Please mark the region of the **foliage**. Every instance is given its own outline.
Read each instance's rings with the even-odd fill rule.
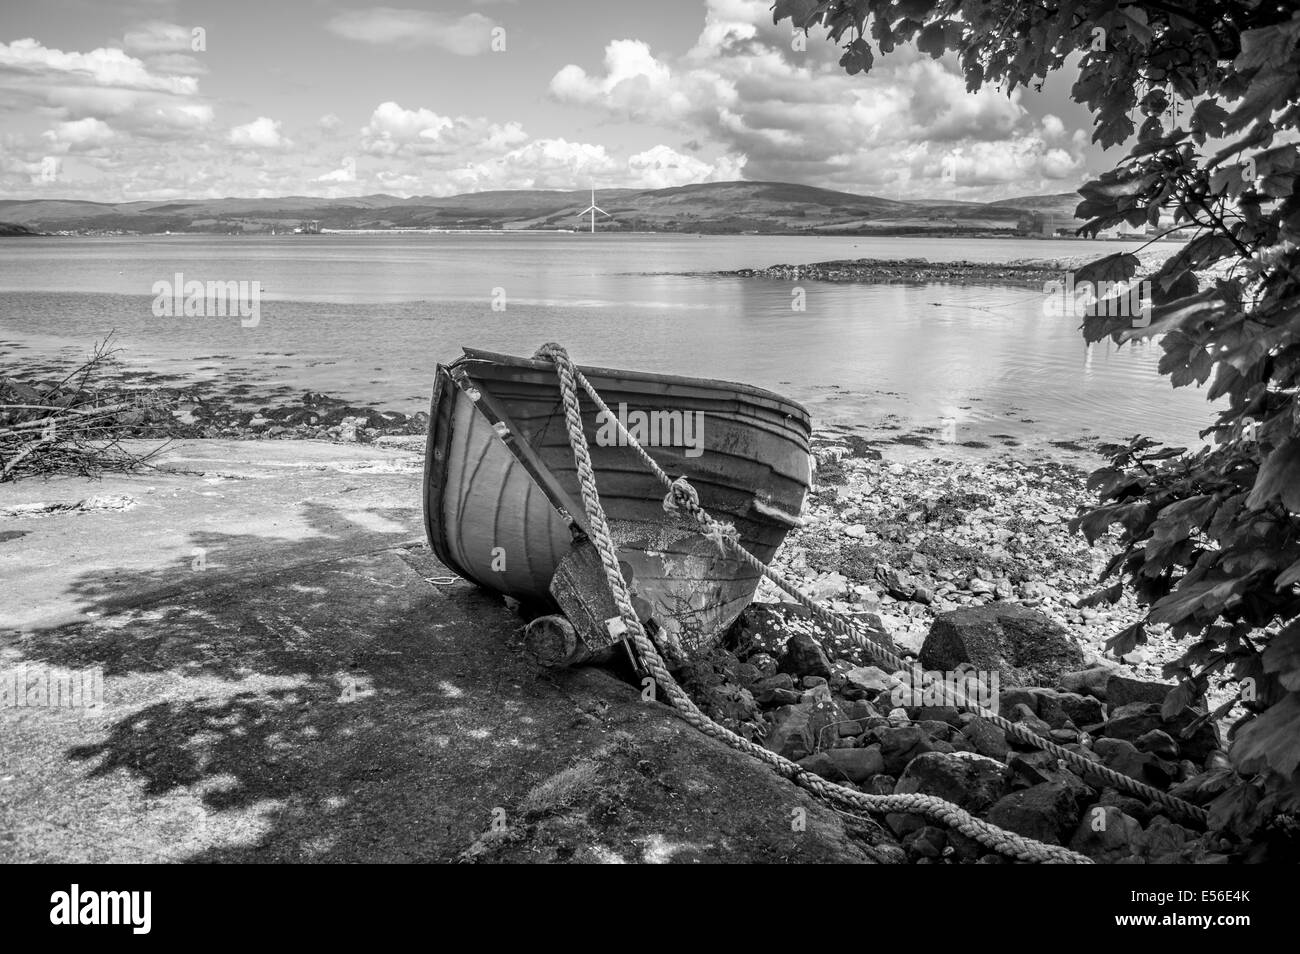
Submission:
[[[1300,166],[1296,132],[1300,117],[1300,10],[1285,0],[992,0],[776,0],[773,17],[805,29],[820,25],[845,50],[839,64],[851,74],[870,70],[875,56],[908,41],[933,57],[955,53],[971,92],[992,83],[1006,90],[1040,86],[1053,71],[1078,68],[1071,95],[1094,115],[1093,140],[1106,147],[1133,142],[1118,166],[1080,189],[1085,236],[1116,225],[1168,227],[1189,241],[1150,275],[1139,274],[1140,258],[1128,253],[1107,256],[1076,273],[1076,281],[1150,281],[1151,320],[1141,326],[1119,308],[1097,307],[1083,320],[1086,341],[1157,339],[1164,353],[1159,367],[1175,387],[1205,384],[1218,413],[1200,450],[1161,447],[1142,437],[1107,449],[1112,463],[1090,479],[1102,502],[1075,521],[1091,541],[1117,525],[1122,550],[1107,568],[1137,594],[1146,617],[1111,641],[1118,652],[1144,640],[1151,624],[1167,624],[1184,642],[1184,654],[1167,672],[1181,681],[1165,704],[1170,711],[1202,696],[1212,676],[1235,681],[1244,715],[1231,732],[1232,774],[1221,768],[1200,789],[1209,800],[1214,826],[1252,837],[1268,817],[1300,808],[1300,325],[1300,197],[1294,189]]]

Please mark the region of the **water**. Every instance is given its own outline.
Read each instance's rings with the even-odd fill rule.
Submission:
[[[736,380],[771,388],[807,403],[819,423],[857,424],[878,437],[929,427],[963,441],[1036,444],[1091,435],[1112,439],[1139,432],[1187,445],[1211,419],[1210,407],[1196,389],[1174,391],[1156,372],[1158,344],[1084,346],[1075,319],[1044,316],[1042,290],[1030,288],[928,285],[836,285],[805,281],[806,311],[792,311],[792,283],[678,274],[758,266],[864,257],[989,261],[1107,254],[1129,246],[1078,241],[908,238],[537,234],[413,235],[235,237],[215,236],[13,239],[0,243],[0,363],[79,353],[113,329],[129,363],[173,375],[251,379],[265,389],[319,390],[410,412],[426,406],[435,362],[453,359],[462,345],[527,355],[547,340],[564,343],[579,362]],[[244,329],[237,318],[158,318],[152,313],[153,284],[181,272],[186,280],[262,282],[261,323]]]

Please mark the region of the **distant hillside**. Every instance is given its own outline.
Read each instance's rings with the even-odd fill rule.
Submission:
[[[1038,196],[1030,196],[998,200],[993,205],[1014,207],[1039,212],[1052,212],[1073,218],[1074,212],[1082,200],[1082,196],[1075,192]]]
[[[41,235],[41,233],[30,228],[24,225],[4,222],[0,222],[0,237],[24,237]]]
[[[46,232],[194,232],[249,233],[289,231],[315,221],[324,229],[442,228],[447,229],[582,229],[588,222],[578,215],[590,202],[590,192],[523,190],[472,193],[448,197],[377,195],[332,199],[299,196],[103,203],[59,199],[0,200],[0,219]],[[658,231],[714,233],[835,234],[1016,234],[1031,229],[1033,211],[1073,209],[1079,196],[1036,196],[990,203],[927,200],[901,201],[779,182],[721,182],[654,190],[610,189],[597,192],[597,204],[611,215],[597,220],[601,231]]]

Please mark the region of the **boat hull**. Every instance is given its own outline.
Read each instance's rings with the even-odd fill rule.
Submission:
[[[431,545],[441,561],[460,576],[523,601],[547,605],[551,578],[586,522],[555,369],[551,363],[468,350],[465,357],[437,369],[425,473],[425,518]],[[802,406],[760,389],[714,381],[609,369],[581,368],[608,406],[621,415],[655,460],[670,476],[687,476],[709,513],[734,525],[744,546],[767,563],[797,520],[810,480],[810,420]],[[631,449],[609,439],[614,431],[583,394],[582,417],[602,504],[635,592],[650,605],[653,618],[689,655],[710,648],[752,598],[760,575],[699,533],[689,519],[663,510],[664,489]],[[659,421],[640,434],[637,423]]]

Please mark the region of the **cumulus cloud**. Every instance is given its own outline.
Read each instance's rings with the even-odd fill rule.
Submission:
[[[641,40],[611,41],[604,50],[603,69],[593,74],[572,63],[554,73],[548,91],[558,102],[602,111],[619,120],[650,122],[713,145],[725,155],[739,157],[748,178],[798,181],[861,192],[879,191],[907,195],[931,195],[939,184],[974,198],[986,186],[1002,183],[1029,190],[1080,175],[1083,150],[1071,144],[1046,145],[1060,138],[1062,123],[1054,116],[1037,123],[1024,106],[1019,92],[1009,97],[990,87],[969,95],[955,60],[935,60],[906,47],[880,58],[868,77],[846,75],[838,65],[839,49],[814,31],[805,43],[795,42],[788,22],[772,25],[769,0],[708,0],[704,25],[694,46],[679,57],[657,55]],[[955,184],[942,172],[951,170],[955,153],[962,155]]]
[[[500,153],[520,144],[528,138],[519,122],[497,124],[482,118],[444,116],[426,108],[406,109],[391,100],[379,105],[374,111],[369,122],[361,131],[362,148],[373,155],[451,155],[466,151],[480,156]]]
[[[281,123],[268,117],[259,117],[249,123],[233,127],[229,134],[229,141],[236,146],[264,149],[277,149],[289,144],[280,131]]]
[[[116,135],[106,122],[90,117],[77,120],[58,123],[53,129],[45,131],[42,135],[56,152],[64,153],[74,150],[92,150],[109,142]]]
[[[459,17],[432,11],[380,6],[362,10],[352,10],[339,13],[326,22],[326,27],[338,36],[370,44],[403,47],[433,46],[458,55],[471,56],[490,50],[495,22],[482,14],[470,13]]]

